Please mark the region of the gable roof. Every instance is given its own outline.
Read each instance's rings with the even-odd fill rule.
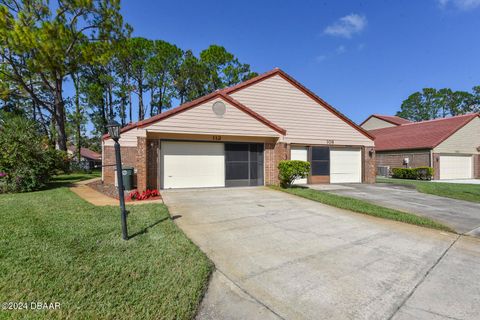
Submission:
[[[312,99],[321,105],[358,131],[367,137],[373,140],[374,138],[371,134],[356,124],[329,104],[283,71],[278,68],[272,70],[257,76],[234,86],[222,89],[181,105],[168,111],[144,120],[134,123],[128,125],[121,130],[122,133],[135,128],[141,128],[153,123],[157,122],[217,98],[220,98],[229,103],[278,132],[284,135],[286,134],[286,130],[277,125],[231,97],[230,94],[276,75],[279,75]],[[103,139],[109,138],[109,134],[104,134]]]
[[[81,152],[80,152],[82,157],[94,160],[101,160],[101,154],[98,153],[87,148],[81,147]],[[70,151],[74,154],[76,153],[77,149],[75,146],[69,146],[68,149]]]
[[[446,118],[437,119],[419,122],[414,122],[393,127],[371,130],[370,133],[375,136],[375,146],[377,151],[401,150],[416,149],[430,149],[434,148],[479,115],[475,113]]]
[[[364,124],[373,117],[374,117],[392,124],[396,125],[400,125],[410,123],[412,122],[408,120],[397,116],[390,116],[386,115],[372,114],[367,119],[363,121],[360,125],[361,126]]]

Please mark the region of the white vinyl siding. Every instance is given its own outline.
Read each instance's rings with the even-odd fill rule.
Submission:
[[[391,123],[375,117],[373,116],[363,124],[362,125],[361,127],[366,130],[372,130],[391,127],[397,126]]]
[[[472,160],[472,156],[445,155],[441,155],[439,160],[440,164],[440,179],[471,179],[473,172]]]
[[[308,161],[308,148],[306,147],[293,147],[292,145],[291,150],[291,160],[295,160]],[[305,179],[298,179],[294,181],[294,184],[307,184],[307,178],[303,178]]]
[[[220,143],[192,142],[175,142],[165,141],[161,143],[163,185],[163,189],[176,188],[220,187],[225,187],[225,167],[224,144]]]
[[[479,154],[478,147],[480,147],[480,119],[476,117],[444,141],[434,148],[433,153],[450,153],[473,154]]]
[[[321,144],[332,143],[340,145],[358,145],[373,146],[374,142],[362,133],[301,91],[279,75],[276,75],[245,88],[231,94],[232,97],[274,123],[287,130],[286,141],[291,143],[312,144]]]
[[[330,149],[330,183],[362,183],[362,169],[361,150],[355,149]]]
[[[148,132],[176,133],[191,134],[203,134],[226,135],[248,136],[277,137],[282,135],[250,115],[229,104],[221,99],[216,99],[197,106],[145,127]],[[225,103],[226,107],[226,113],[222,116],[217,116],[212,110],[212,105],[217,101],[221,101]]]

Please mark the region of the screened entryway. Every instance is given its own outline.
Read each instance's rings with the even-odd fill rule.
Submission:
[[[264,181],[263,160],[263,154],[264,148],[263,144],[253,143],[225,143],[225,167],[226,171],[225,182],[225,186],[229,187],[240,186],[254,186],[263,185]]]

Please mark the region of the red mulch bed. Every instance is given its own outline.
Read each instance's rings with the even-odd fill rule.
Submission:
[[[112,198],[119,199],[117,186],[116,188],[113,184],[106,184],[101,181],[102,180],[98,180],[87,184],[89,187],[107,196]],[[125,191],[125,202],[144,201],[142,200],[131,200],[129,196],[130,192],[134,191],[135,190],[131,190],[129,191]],[[155,197],[151,197],[146,200],[153,200],[162,199],[160,195]]]

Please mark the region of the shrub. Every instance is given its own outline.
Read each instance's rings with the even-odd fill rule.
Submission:
[[[48,144],[47,140],[40,134],[35,122],[29,120],[19,116],[2,116],[0,140],[0,171],[6,175],[2,179],[2,192],[27,192],[37,190],[46,185],[57,168],[61,167],[66,158],[66,154],[53,149]]]
[[[402,179],[425,180],[431,180],[434,174],[434,169],[430,167],[420,167],[416,168],[392,168],[392,177],[395,178]]]
[[[290,187],[295,180],[298,179],[307,177],[310,171],[310,163],[305,161],[295,160],[283,160],[285,161],[280,161],[278,166],[279,172],[279,179],[282,187],[287,188],[285,187]]]
[[[417,167],[419,168],[415,168],[417,175],[417,179],[422,180],[431,180],[434,175],[434,169],[431,167]]]

